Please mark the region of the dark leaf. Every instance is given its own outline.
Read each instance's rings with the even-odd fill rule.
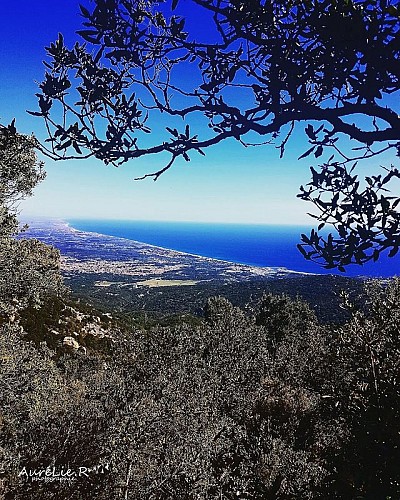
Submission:
[[[78,154],[82,154],[82,152],[78,144],[74,141],[72,144],[73,147]]]
[[[90,18],[90,14],[89,12],[84,6],[80,5],[79,6],[83,17],[88,18]]]
[[[315,156],[316,158],[320,157],[323,153],[323,146],[319,145],[316,150],[315,152]]]
[[[78,30],[76,33],[82,37],[85,40],[91,43],[96,44],[99,42],[99,36],[97,31],[91,30]],[[97,35],[96,37],[94,36]]]
[[[174,136],[174,137],[178,138],[179,134],[177,130],[178,129],[172,129],[168,127],[166,127],[166,130]]]
[[[301,239],[304,243],[309,244],[310,244],[310,239],[305,234],[301,234]]]
[[[299,160],[306,157],[311,154],[315,147],[314,145],[313,147],[312,147],[300,156],[298,157],[298,161]]]
[[[297,246],[298,250],[302,253],[303,257],[307,260],[310,260],[310,256],[309,255],[306,251],[301,244],[297,244]]]
[[[311,124],[309,124],[305,129],[305,131],[308,137],[312,140],[316,140],[316,134]]]

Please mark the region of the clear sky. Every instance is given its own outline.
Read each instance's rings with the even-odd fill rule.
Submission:
[[[299,186],[309,181],[309,165],[313,162],[307,158],[299,161],[298,157],[306,148],[303,131],[304,126],[299,126],[297,135],[289,144],[284,159],[279,159],[279,151],[272,145],[246,149],[234,141],[218,145],[208,150],[206,156],[194,155],[190,163],[178,163],[155,183],[152,179],[133,181],[135,177],[163,166],[161,160],[153,157],[141,160],[134,160],[117,169],[94,160],[55,162],[46,159],[47,179],[36,189],[34,197],[22,203],[22,214],[26,216],[35,215],[78,218],[149,220],[174,220],[290,224],[313,223],[306,214],[312,207],[296,198]],[[56,39],[58,32],[64,33],[68,46],[78,39],[74,32],[82,27],[77,0],[3,0],[0,21],[0,123],[9,123],[15,116],[18,130],[24,133],[35,133],[40,140],[46,138],[42,120],[28,115],[25,110],[37,110],[35,93],[44,73],[45,46]]]

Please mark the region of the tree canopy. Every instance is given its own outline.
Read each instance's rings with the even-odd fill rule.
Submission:
[[[386,195],[388,184],[400,176],[399,170],[392,164],[370,177],[356,175],[354,168],[358,161],[370,159],[391,151],[394,158],[400,147],[400,116],[395,106],[400,76],[400,10],[395,0],[194,0],[184,2],[177,0],[94,0],[91,10],[81,5],[83,28],[76,33],[83,39],[71,48],[66,47],[62,35],[48,47],[47,73],[38,93],[39,111],[31,112],[45,119],[49,135],[45,152],[54,159],[92,156],[117,166],[130,160],[148,155],[160,155],[161,168],[144,176],[157,179],[180,158],[190,162],[190,156],[230,138],[244,145],[274,143],[282,155],[299,123],[304,122],[309,146],[298,154],[300,159],[312,155],[320,164],[312,167],[312,181],[300,189],[299,197],[312,203],[317,210],[318,229],[303,237],[299,248],[305,257],[341,270],[348,264],[377,260],[382,252],[389,250],[392,257],[400,246],[400,215],[396,208],[400,199]],[[170,119],[163,138],[150,132],[159,125],[160,113]],[[202,38],[191,33],[196,17],[205,23]],[[192,133],[194,118],[201,115],[207,126]],[[319,233],[327,222],[337,230],[325,238]],[[183,79],[183,71],[191,76]]]
[[[44,179],[45,175],[43,168],[43,162],[38,161],[35,151],[38,142],[34,137],[18,134],[13,121],[10,125],[6,126],[0,124],[0,237],[8,236],[16,232],[18,227],[16,213],[18,202],[27,197],[32,195],[33,188]]]
[[[32,136],[28,136],[18,133],[13,121],[9,126],[0,125],[0,324],[4,317],[14,317],[16,312],[29,306],[39,307],[45,298],[59,294],[63,288],[60,270],[60,256],[58,250],[35,239],[16,239],[15,236],[20,232],[17,218],[18,202],[32,194],[33,188],[46,177],[43,168],[43,162],[39,161],[35,150],[39,142]]]

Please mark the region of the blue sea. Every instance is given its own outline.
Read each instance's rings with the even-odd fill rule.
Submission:
[[[392,259],[382,255],[376,264],[371,262],[363,266],[348,266],[345,274],[338,271],[327,270],[316,264],[305,260],[297,249],[296,244],[300,242],[300,233],[309,233],[310,227],[289,226],[205,223],[137,221],[83,220],[67,220],[73,228],[87,232],[94,232],[111,236],[120,237],[161,247],[232,262],[264,267],[284,267],[291,270],[302,272],[324,274],[335,274],[347,276],[388,277],[400,274],[400,255]]]

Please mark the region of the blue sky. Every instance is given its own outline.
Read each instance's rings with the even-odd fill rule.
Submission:
[[[312,208],[296,198],[300,184],[308,183],[310,159],[296,160],[306,147],[302,124],[289,144],[284,159],[279,159],[279,151],[272,145],[246,149],[234,141],[218,145],[208,150],[206,156],[193,155],[191,163],[179,162],[156,182],[150,179],[134,182],[134,178],[164,166],[161,159],[152,157],[132,161],[117,169],[94,160],[55,162],[46,159],[47,178],[36,190],[34,196],[21,205],[23,216],[39,215],[56,217],[145,220],[171,220],[290,224],[313,223],[306,213]],[[15,116],[18,129],[24,133],[35,133],[40,140],[46,137],[41,119],[30,116],[25,111],[37,109],[35,93],[37,89],[36,82],[42,80],[44,73],[45,46],[56,39],[58,32],[62,32],[70,46],[76,39],[75,30],[80,29],[79,2],[74,0],[11,0],[3,2],[0,23],[0,123],[9,123]]]

